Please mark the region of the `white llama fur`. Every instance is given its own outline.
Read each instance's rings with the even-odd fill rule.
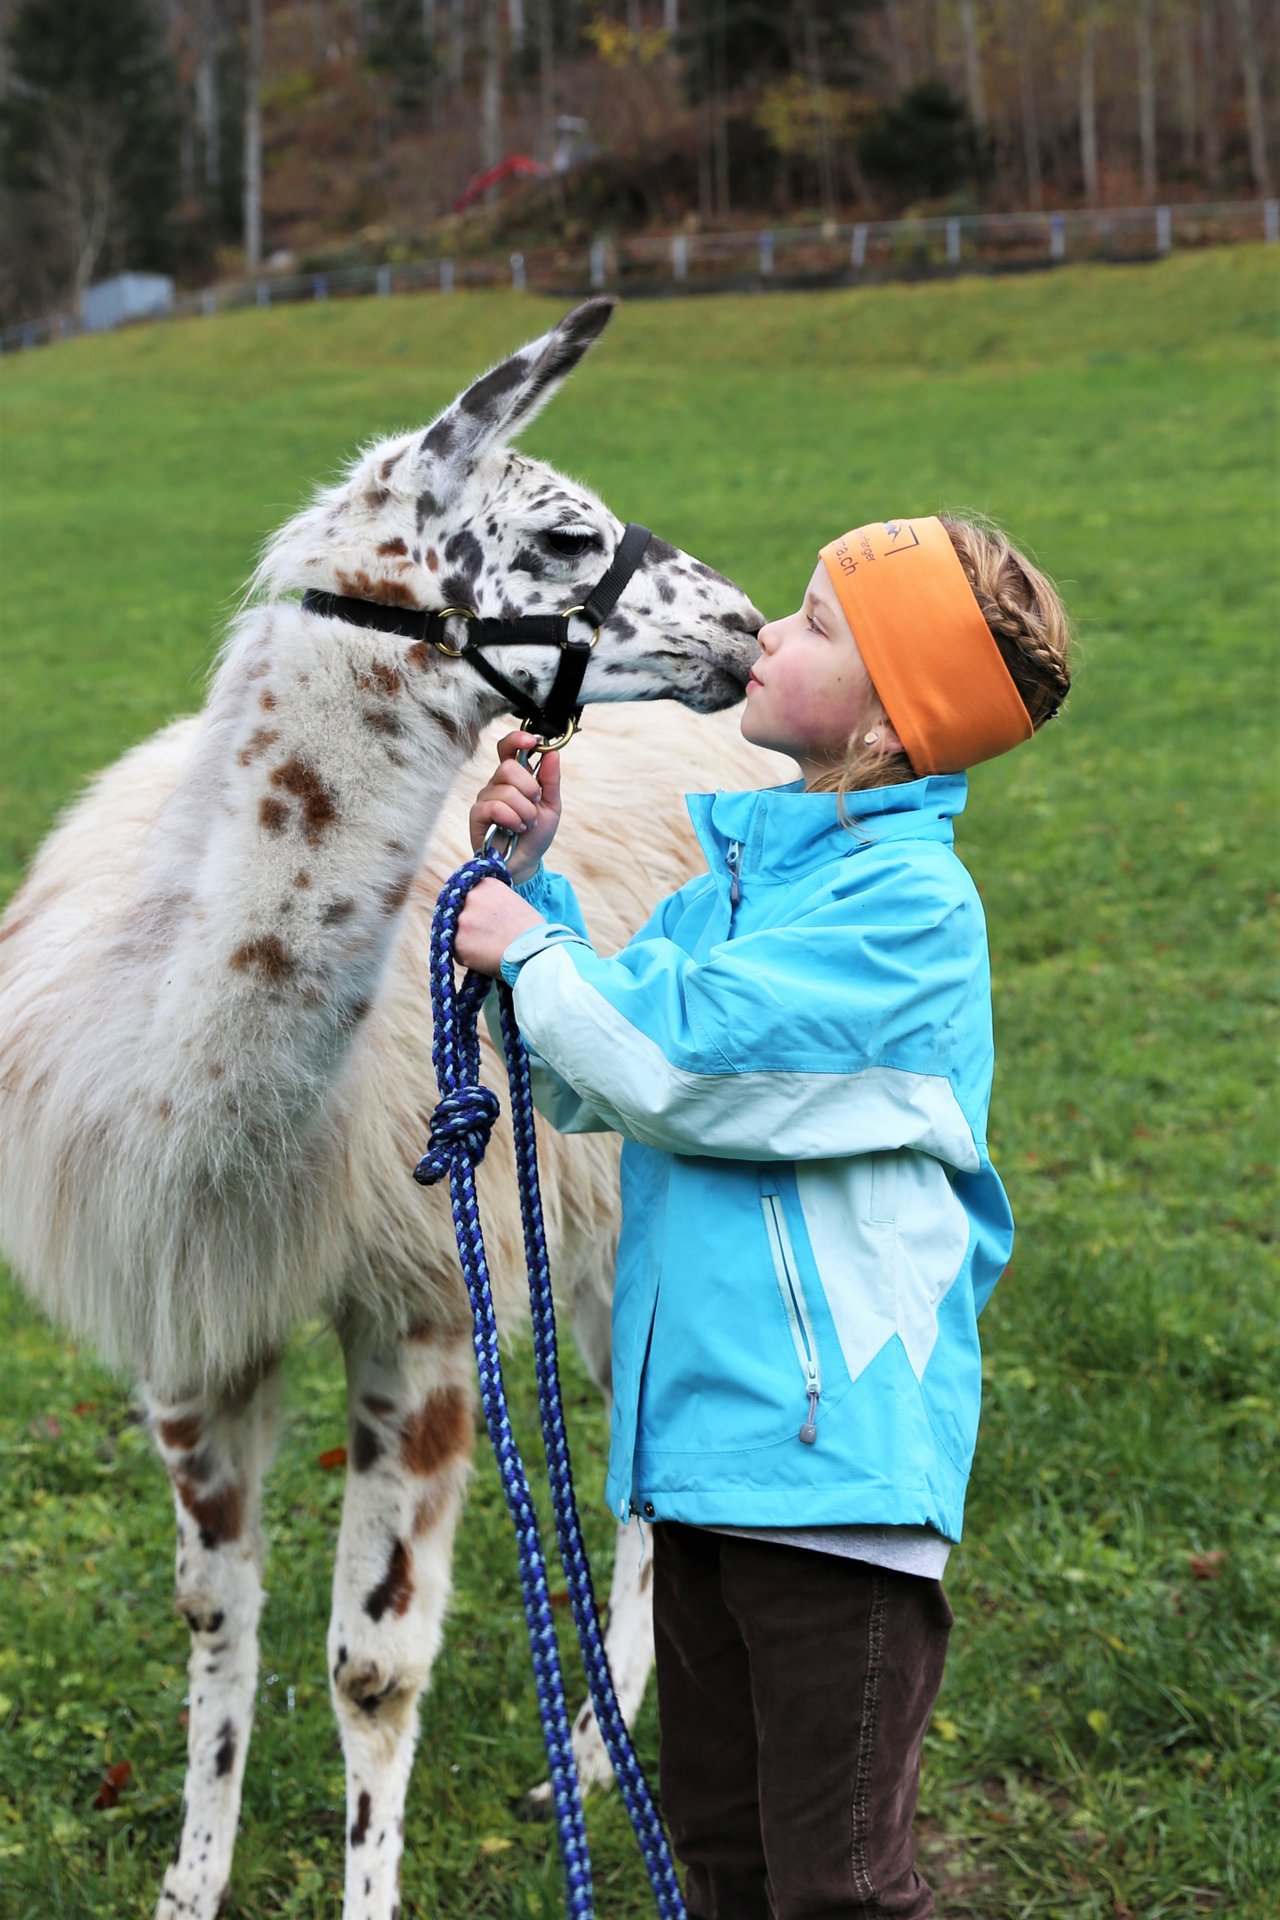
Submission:
[[[170,725],[100,776],[48,840],[0,926],[0,1242],[33,1299],[141,1383],[176,1497],[178,1604],[192,1630],[188,1766],[182,1837],[159,1900],[158,1920],[212,1920],[228,1881],[256,1683],[261,1580],[260,1486],[274,1427],[277,1358],[299,1323],[325,1315],[340,1331],[348,1367],[352,1450],[335,1577],[329,1660],[349,1779],[345,1920],[392,1920],[419,1697],[438,1649],[473,1423],[469,1319],[446,1194],[411,1182],[435,1100],[426,976],[430,914],[441,880],[467,856],[466,804],[493,763],[500,699],[468,666],[395,637],[302,611],[290,594],[309,586],[420,607],[467,603],[485,613],[546,611],[579,601],[611,556],[622,528],[595,495],[507,447],[603,328],[610,303],[593,301],[471,387],[428,429],[377,443],[273,540],[254,581],[261,598],[234,624],[201,715]],[[554,858],[574,877],[597,943],[612,951],[699,859],[679,798],[687,788],[765,784],[790,770],[740,741],[734,716],[705,717],[741,694],[760,618],[732,584],[658,541],[605,626],[583,689],[589,702],[664,698],[658,713],[594,709],[565,758],[566,811]],[[539,1144],[553,1272],[595,1379],[608,1390],[608,1296],[617,1223],[616,1141],[543,1133]],[[479,1176],[490,1263],[504,1327],[520,1322],[524,1272],[511,1139],[504,1111]],[[616,1569],[610,1651],[627,1713],[642,1695],[652,1647],[633,1552]],[[554,660],[543,650],[508,651],[502,669],[548,687]],[[604,1779],[608,1765],[589,1714],[576,1729],[583,1777]],[[594,537],[584,555],[559,558],[545,536],[569,526]],[[506,1085],[486,1039],[483,1079]]]

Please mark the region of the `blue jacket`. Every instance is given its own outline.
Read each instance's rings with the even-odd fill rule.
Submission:
[[[965,806],[966,780],[958,774],[857,794],[857,831],[840,825],[835,797],[791,787],[690,797],[689,808],[710,869],[664,901],[620,955],[604,959],[590,947],[568,882],[540,872],[520,890],[551,922],[519,936],[503,956],[520,1026],[535,1057],[535,1099],[557,1129],[620,1131],[623,1217],[614,1306],[614,1392],[608,1498],[617,1515],[760,1527],[926,1524],[957,1540],[979,1416],[980,1360],[976,1321],[1012,1250],[1012,1217],[984,1141],[994,1058],[984,917],[974,885],[953,850],[952,817]]]

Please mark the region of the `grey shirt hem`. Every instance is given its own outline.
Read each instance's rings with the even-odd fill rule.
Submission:
[[[953,1544],[931,1527],[891,1526],[845,1526],[810,1528],[762,1528],[714,1526],[706,1530],[824,1552],[940,1581]]]

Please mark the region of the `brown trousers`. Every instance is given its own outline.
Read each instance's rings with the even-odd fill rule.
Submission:
[[[676,1854],[685,1868],[689,1920],[922,1920],[934,1910],[933,1895],[916,1869],[912,1833],[923,1740],[941,1680],[951,1614],[939,1582],[813,1551],[666,1522],[654,1526],[654,1607],[660,1730],[660,1794]]]

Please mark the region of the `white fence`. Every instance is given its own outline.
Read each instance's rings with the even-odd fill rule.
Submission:
[[[248,306],[429,290],[506,285],[571,296],[587,288],[673,292],[786,285],[852,285],[867,280],[947,273],[1043,267],[1073,260],[1135,260],[1156,258],[1179,248],[1280,240],[1280,200],[927,218],[743,231],[595,241],[584,258],[551,246],[501,257],[392,263],[229,282],[177,297],[165,317],[206,315]],[[73,337],[81,328],[71,315],[58,314],[0,329],[0,353]]]

